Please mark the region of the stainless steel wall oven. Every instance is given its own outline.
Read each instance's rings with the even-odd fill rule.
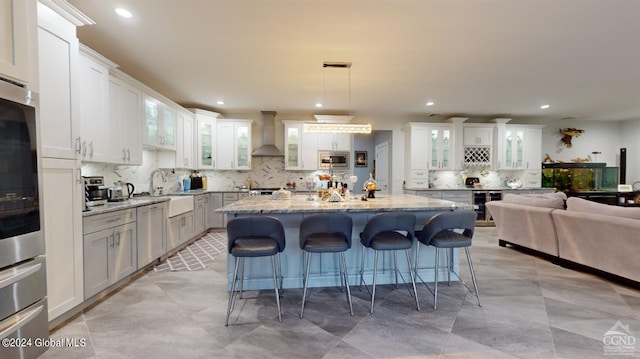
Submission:
[[[40,191],[41,186],[40,179],[41,168],[37,152],[38,145],[36,126],[36,96],[22,87],[0,80],[0,338],[3,344],[0,348],[0,358],[35,358],[45,351],[47,347],[35,345],[35,341],[42,341],[48,339],[48,320],[46,290],[45,248]],[[31,345],[24,345],[31,339]]]

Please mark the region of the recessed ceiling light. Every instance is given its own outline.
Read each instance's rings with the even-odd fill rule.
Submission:
[[[543,104],[545,105],[541,105],[540,108],[541,109],[547,109],[551,106],[547,104]]]
[[[121,8],[116,8],[115,11],[119,16],[126,18],[130,18],[133,16],[131,12],[125,9]]]
[[[226,103],[222,100],[218,100],[216,103],[219,105],[223,105]]]
[[[324,106],[323,105],[322,103],[316,103],[315,106],[316,108],[320,108]]]
[[[433,106],[434,104],[434,102],[432,101],[428,101],[426,104],[426,106]]]

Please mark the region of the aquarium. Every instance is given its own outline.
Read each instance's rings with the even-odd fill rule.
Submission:
[[[618,179],[618,167],[607,167],[605,163],[542,163],[542,187],[547,188],[555,188],[560,191],[567,192],[600,191],[617,191]]]

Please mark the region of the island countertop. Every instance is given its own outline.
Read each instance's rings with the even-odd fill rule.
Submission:
[[[269,196],[251,196],[230,204],[214,211],[229,214],[259,214],[331,212],[371,212],[394,211],[444,211],[454,209],[474,209],[468,204],[408,194],[384,195],[378,195],[365,201],[359,199],[355,200],[347,200],[339,202],[330,202],[318,199],[315,195],[313,201],[307,200],[307,195],[296,194],[287,200],[276,200]]]

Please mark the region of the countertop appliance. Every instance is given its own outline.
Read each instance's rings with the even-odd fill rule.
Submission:
[[[3,344],[17,343],[22,345],[0,345],[0,358],[36,358],[46,351],[48,347],[41,345],[24,345],[27,340],[37,338],[44,341],[49,338],[48,321],[44,228],[40,194],[42,186],[41,179],[42,168],[37,151],[36,113],[37,97],[25,88],[0,80],[0,155],[2,164],[0,172],[0,339]]]
[[[318,151],[318,169],[335,169],[340,170],[349,169],[350,165],[349,164],[350,152],[346,151]]]
[[[108,187],[108,202],[116,202],[123,201],[129,198],[127,197],[129,196],[125,196],[123,192],[123,188],[119,186]]]
[[[474,188],[476,183],[480,183],[480,181],[478,177],[467,177],[465,180],[465,187],[470,188]]]
[[[122,181],[116,181],[113,187],[108,187],[108,202],[114,202],[123,201],[131,198],[136,188],[130,183],[126,183]]]
[[[85,176],[83,178],[85,189],[85,210],[87,210],[91,207],[95,206],[104,205],[107,203],[109,196],[109,188],[104,185],[104,177],[100,176]]]

